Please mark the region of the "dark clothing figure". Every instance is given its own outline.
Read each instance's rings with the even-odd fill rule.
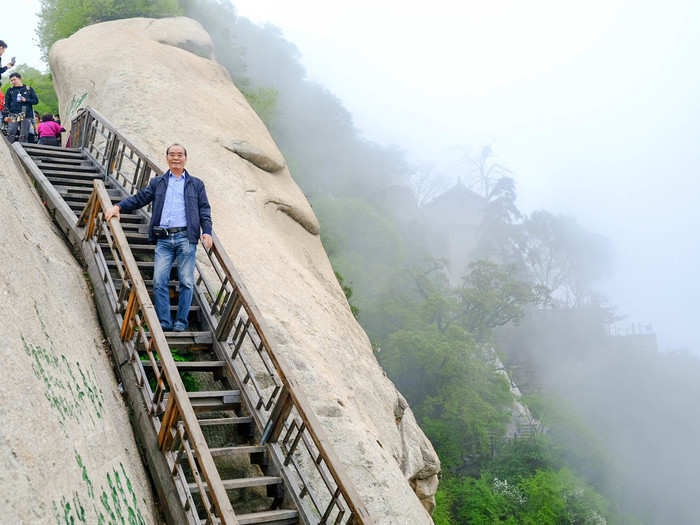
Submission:
[[[27,142],[30,130],[34,116],[33,105],[38,104],[38,98],[32,87],[25,85],[9,88],[5,96],[5,104],[3,110],[3,116],[11,118],[7,125],[8,139],[11,144],[17,140],[17,133],[19,129],[19,142]]]
[[[2,58],[0,57],[0,75],[4,74],[9,68],[8,66],[4,66],[4,68],[1,64],[2,64]],[[0,84],[1,86],[1,81]]]
[[[34,118],[34,112],[32,106],[38,104],[38,98],[34,90],[30,86],[24,85],[16,87],[12,87],[8,89],[5,98],[5,108],[2,110],[6,113],[11,113],[15,114],[24,113],[26,118],[30,119]],[[26,100],[25,101],[21,100],[23,96]]]

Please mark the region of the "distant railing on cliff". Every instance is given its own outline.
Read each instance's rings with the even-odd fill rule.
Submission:
[[[309,403],[290,373],[292,368],[281,354],[276,352],[265,335],[270,332],[218,237],[214,233],[212,249],[205,251],[209,264],[196,264],[196,289],[205,313],[216,333],[216,345],[247,403],[264,443],[269,443],[275,461],[283,474],[292,496],[307,523],[359,524],[369,525],[374,523],[338,458],[328,444],[328,440]],[[73,147],[83,147],[101,164],[107,175],[113,177],[132,194],[145,187],[152,176],[165,171],[138,149],[93,108],[87,108],[72,122],[71,141]],[[178,425],[177,417],[172,417],[167,424]]]

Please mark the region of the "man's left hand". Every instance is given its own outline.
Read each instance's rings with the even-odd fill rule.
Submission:
[[[208,234],[202,234],[201,239],[203,245],[206,250],[210,250],[212,246],[213,242],[212,236]]]

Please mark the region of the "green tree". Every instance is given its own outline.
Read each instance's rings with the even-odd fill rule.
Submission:
[[[493,329],[511,323],[518,323],[525,316],[525,308],[529,305],[535,306],[546,302],[548,298],[548,291],[545,287],[534,285],[518,278],[516,268],[512,265],[502,266],[487,260],[480,260],[470,263],[461,285],[455,288],[450,287],[444,264],[440,261],[432,260],[425,270],[413,271],[416,288],[423,300],[423,307],[427,320],[435,325],[443,332],[456,322],[466,329],[480,344],[489,341]]]
[[[556,470],[543,470],[516,482],[484,474],[478,478],[464,477],[450,477],[442,482],[436,498],[437,505],[435,515],[439,518],[438,525],[474,524],[485,525],[501,524],[508,525],[617,525],[639,523],[627,516],[622,516],[610,510],[611,502],[566,468]]]
[[[532,279],[540,285],[549,288],[559,304],[571,307],[581,307],[596,299],[593,289],[594,283],[610,274],[611,252],[608,240],[599,235],[588,232],[572,218],[562,215],[555,215],[542,209],[532,213],[519,228],[519,234],[514,237],[524,264]]]
[[[278,90],[263,88],[258,88],[256,89],[243,89],[242,92],[248,102],[263,122],[268,125],[275,113]]]
[[[147,17],[163,17],[183,14],[178,0],[41,0],[41,4],[37,34],[44,59],[48,56],[48,50],[57,40],[68,37],[81,28],[95,23],[117,19],[142,16]]]
[[[478,341],[483,342],[490,338],[493,329],[511,323],[517,323],[525,316],[525,307],[529,305],[540,305],[548,300],[548,290],[544,287],[531,284],[518,278],[514,265],[502,267],[490,261],[480,260],[469,265],[469,271],[463,278],[463,284],[457,291],[459,301],[457,312],[467,330],[475,336]]]

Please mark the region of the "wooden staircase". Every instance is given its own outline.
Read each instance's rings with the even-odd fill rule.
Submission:
[[[145,452],[166,519],[170,523],[209,524],[368,524],[373,523],[325,440],[317,420],[300,392],[295,392],[283,358],[275,354],[264,335],[264,323],[215,235],[207,263],[197,262],[195,291],[186,332],[162,332],[151,301],[154,246],[147,238],[148,210],[139,210],[105,222],[102,212],[114,203],[139,190],[160,170],[93,110],[87,110],[73,123],[72,140],[83,147],[70,149],[30,144],[14,144],[14,150],[45,201],[46,207],[88,269],[102,323],[111,343],[134,415],[134,426]],[[175,266],[170,280],[171,310],[177,309],[178,284]]]

